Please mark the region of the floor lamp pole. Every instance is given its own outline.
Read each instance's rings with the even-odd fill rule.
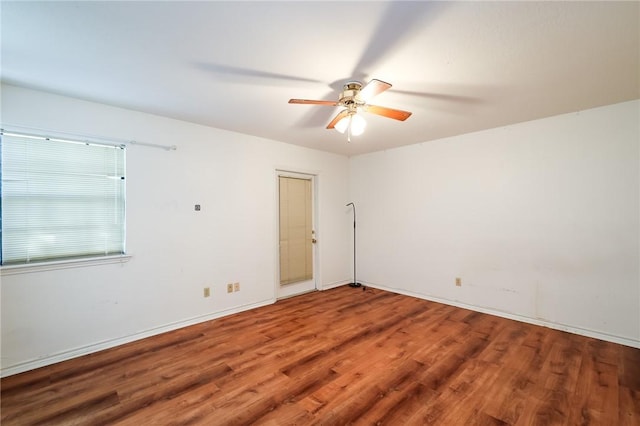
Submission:
[[[353,248],[354,252],[353,257],[353,263],[354,269],[353,278],[353,282],[348,285],[354,287],[359,287],[362,285],[357,282],[356,275],[356,210],[354,202],[348,204],[345,206],[352,206],[353,210]]]

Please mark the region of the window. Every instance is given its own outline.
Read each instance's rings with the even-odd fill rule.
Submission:
[[[1,251],[0,257],[2,265],[15,265],[87,257],[125,254],[125,146],[112,146],[3,132],[0,137],[1,155],[0,171],[2,184],[1,195]]]

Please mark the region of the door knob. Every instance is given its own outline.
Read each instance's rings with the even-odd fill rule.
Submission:
[[[317,240],[314,238],[313,237],[311,241],[313,244],[317,243]]]

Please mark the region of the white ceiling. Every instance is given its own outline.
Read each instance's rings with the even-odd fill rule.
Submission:
[[[306,2],[84,2],[1,2],[2,81],[10,83],[346,155],[355,155],[640,98],[640,2]],[[376,97],[373,103],[414,112],[405,123],[365,113],[368,125],[364,134],[347,143],[345,135],[324,128],[336,113],[335,107],[287,104],[290,98],[336,100],[343,82],[354,78],[365,82],[374,77],[392,83],[394,87]]]

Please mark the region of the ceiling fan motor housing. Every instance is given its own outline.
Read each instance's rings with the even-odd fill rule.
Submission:
[[[364,105],[365,103],[360,97],[359,95],[362,88],[362,83],[357,81],[350,81],[345,83],[338,103],[349,108],[350,110],[354,110],[358,107]]]

